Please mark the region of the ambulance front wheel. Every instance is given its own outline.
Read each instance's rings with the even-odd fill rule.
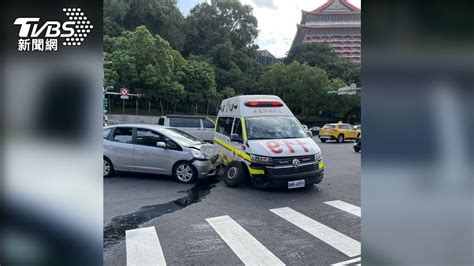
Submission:
[[[234,161],[227,166],[225,170],[223,179],[227,186],[230,187],[237,187],[242,184],[245,180],[246,172],[245,166],[243,163]]]

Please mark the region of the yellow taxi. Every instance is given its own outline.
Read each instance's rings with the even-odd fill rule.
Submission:
[[[360,130],[355,129],[352,125],[339,122],[337,123],[327,124],[322,127],[319,133],[319,138],[323,143],[329,140],[335,140],[340,143],[344,142],[344,140],[357,140],[360,136]]]

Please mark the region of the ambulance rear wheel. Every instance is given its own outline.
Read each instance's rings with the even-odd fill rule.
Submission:
[[[245,180],[246,170],[243,163],[237,162],[231,162],[226,168],[224,174],[223,180],[229,188],[230,187],[237,187],[242,184]]]

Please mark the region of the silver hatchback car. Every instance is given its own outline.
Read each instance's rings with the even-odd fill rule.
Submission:
[[[192,183],[198,178],[203,178],[215,175],[222,164],[222,160],[217,148],[214,144],[205,143],[201,140],[176,128],[170,128],[157,125],[131,124],[121,124],[103,128],[103,146],[104,150],[103,159],[103,174],[105,178],[113,175],[115,171],[120,171],[150,173],[174,176],[179,182],[186,183]]]

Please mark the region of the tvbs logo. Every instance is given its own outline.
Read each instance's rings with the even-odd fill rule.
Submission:
[[[47,21],[42,23],[38,17],[26,17],[18,18],[14,21],[14,25],[19,25],[18,51],[24,52],[31,51],[58,51],[58,46],[80,46],[85,40],[93,28],[90,21],[85,15],[80,8],[63,8],[63,11],[68,18],[65,22],[53,21]]]

